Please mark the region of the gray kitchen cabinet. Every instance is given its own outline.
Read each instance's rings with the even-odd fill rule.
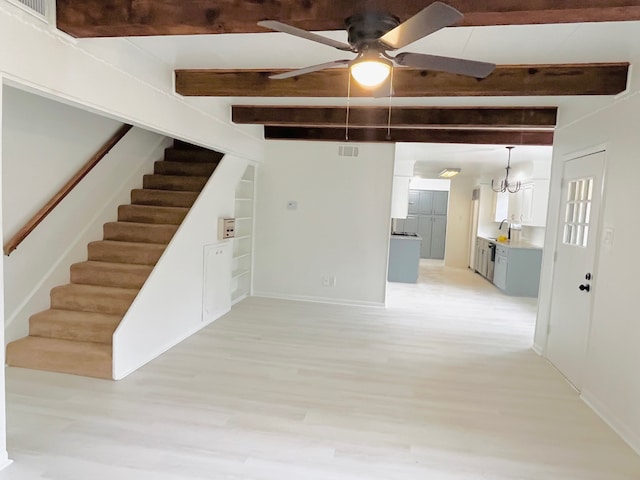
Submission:
[[[406,219],[397,219],[396,230],[397,232],[414,233],[418,233],[418,215],[408,215]]]
[[[446,230],[446,215],[435,215],[434,214],[432,224],[431,249],[429,258],[443,259],[445,252]]]
[[[475,271],[481,275],[486,278],[488,274],[488,263],[490,258],[489,241],[481,237],[477,238],[476,246],[475,267]]]
[[[533,297],[537,297],[539,285],[542,256],[542,249],[535,247],[513,247],[506,245],[496,244],[496,261],[493,281],[495,285],[509,295]]]
[[[508,259],[507,255],[503,255],[498,253],[498,247],[496,247],[497,252],[496,252],[494,268],[493,282],[498,288],[502,290],[506,290],[507,274],[507,269]]]
[[[431,255],[431,248],[433,227],[433,223],[432,216],[428,216],[420,215],[418,218],[418,233],[422,239],[420,254],[421,258],[433,258]]]
[[[412,214],[418,214],[419,212],[420,191],[414,190],[410,190],[409,195],[408,213],[411,215]]]
[[[436,259],[443,259],[445,250],[448,197],[448,192],[444,191],[416,190],[411,190],[409,194],[409,215],[403,223],[398,222],[396,230],[414,233],[418,233],[422,237],[421,258]]]
[[[448,203],[448,192],[444,191],[434,191],[433,200],[433,215],[447,215]]]

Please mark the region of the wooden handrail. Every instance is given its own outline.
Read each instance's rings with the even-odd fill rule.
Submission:
[[[47,216],[71,191],[109,152],[128,132],[132,127],[132,125],[124,124],[98,151],[49,201],[4,245],[4,252],[8,257],[18,246]]]

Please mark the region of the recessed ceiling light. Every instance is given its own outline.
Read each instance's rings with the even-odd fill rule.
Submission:
[[[457,175],[461,172],[461,168],[446,168],[440,172],[439,176],[443,178],[451,178]]]

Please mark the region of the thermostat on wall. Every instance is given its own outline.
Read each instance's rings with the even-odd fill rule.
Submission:
[[[219,239],[226,239],[235,237],[235,218],[220,218],[218,227],[219,233]]]

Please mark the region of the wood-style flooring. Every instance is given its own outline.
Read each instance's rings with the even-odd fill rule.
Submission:
[[[250,298],[235,306],[232,312],[124,380],[115,382],[13,368],[7,368],[8,448],[14,464],[0,473],[0,479],[114,480],[243,479],[278,480],[414,480],[639,480],[640,458],[583,403],[555,369],[530,350],[535,317],[535,300],[507,297],[476,274],[425,261],[418,285],[390,284],[387,309],[351,307]]]

